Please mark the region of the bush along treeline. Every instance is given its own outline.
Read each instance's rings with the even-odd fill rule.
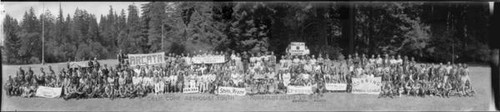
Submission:
[[[345,57],[349,46],[346,37],[341,35],[348,33],[344,24],[351,10],[353,25],[354,51],[366,54],[385,53],[407,55],[415,57],[420,61],[437,62],[450,61],[454,59],[458,62],[487,62],[489,52],[486,34],[488,22],[488,3],[385,3],[355,4],[350,7],[336,3],[294,2],[285,3],[247,2],[226,3],[222,2],[151,2],[139,6],[131,5],[126,9],[114,9],[110,7],[108,15],[94,15],[83,9],[76,9],[73,15],[66,14],[61,10],[55,15],[48,11],[36,16],[33,8],[25,12],[23,18],[18,20],[6,14],[3,26],[5,37],[2,52],[2,62],[9,64],[19,64],[40,63],[42,59],[42,34],[44,34],[45,62],[61,62],[87,60],[91,58],[106,59],[115,58],[120,49],[125,53],[150,53],[159,52],[190,53],[201,50],[209,50],[226,51],[233,50],[237,52],[248,51],[256,52],[263,51],[272,51],[279,55],[283,55],[288,44],[293,41],[305,41],[312,54],[324,53],[334,57]],[[95,16],[100,16],[99,21]]]

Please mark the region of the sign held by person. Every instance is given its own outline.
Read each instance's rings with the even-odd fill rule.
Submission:
[[[196,87],[192,87],[190,88],[183,88],[183,93],[198,93],[199,91],[200,90]]]
[[[217,94],[222,95],[227,95],[238,96],[242,96],[246,95],[246,91],[245,88],[241,88],[229,87],[219,87],[217,91]]]
[[[305,42],[291,42],[288,48],[287,49],[287,53],[289,53],[291,55],[308,55],[310,53],[309,49],[305,46]]]
[[[165,63],[165,53],[163,52],[158,52],[160,53],[143,54],[128,54],[128,59],[130,66],[145,65],[147,64],[148,65],[160,64]]]
[[[288,86],[287,89],[287,94],[313,94],[312,86]]]
[[[325,87],[326,87],[327,90],[334,91],[345,91],[347,88],[347,84],[345,83],[326,83]]]
[[[378,94],[381,92],[381,88],[382,84],[381,81],[381,77],[368,77],[366,78],[353,78],[352,81],[352,93],[355,94]]]
[[[192,63],[197,64],[209,64],[220,63],[224,63],[225,61],[225,57],[221,55],[214,55],[212,56],[196,56],[192,58]]]

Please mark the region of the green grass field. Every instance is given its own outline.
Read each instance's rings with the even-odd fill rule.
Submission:
[[[250,111],[268,111],[272,110],[289,111],[303,111],[307,110],[314,111],[323,111],[327,110],[340,111],[359,111],[376,110],[380,111],[389,110],[406,110],[429,111],[431,110],[438,111],[448,110],[453,111],[478,111],[491,110],[490,103],[493,98],[492,96],[490,67],[478,66],[470,67],[472,84],[477,94],[473,97],[453,97],[449,98],[429,97],[422,98],[418,97],[403,96],[400,98],[377,98],[377,95],[358,95],[346,93],[328,93],[323,96],[311,95],[269,95],[247,96],[237,97],[239,96],[220,96],[209,94],[180,94],[150,95],[143,98],[127,99],[117,99],[113,100],[107,99],[90,99],[70,100],[66,101],[61,98],[52,99],[42,98],[5,97],[5,92],[2,92],[2,111],[27,111],[31,110],[46,111],[62,111],[66,110],[79,111],[160,111],[229,111],[233,110]],[[40,63],[35,65],[2,65],[2,81],[5,82],[9,75],[14,75],[19,66],[25,68],[31,66],[35,73],[39,73]],[[55,70],[66,66],[66,63],[57,63],[55,64],[48,64],[42,67],[48,69],[47,65],[51,65]],[[100,64],[117,65],[117,60],[102,60]]]

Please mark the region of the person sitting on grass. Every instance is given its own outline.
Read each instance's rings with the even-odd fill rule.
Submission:
[[[134,98],[137,97],[135,88],[134,87],[132,84],[126,84],[125,87],[126,97],[130,98]]]
[[[65,94],[64,98],[63,96],[64,100],[67,100],[76,96],[74,94],[76,91],[76,86],[72,84],[69,85],[71,86],[66,87],[64,95]]]
[[[465,86],[465,96],[470,96],[471,97],[475,95],[475,91],[472,87],[469,81],[466,81]]]
[[[97,84],[93,86],[94,87],[89,90],[91,90],[89,95],[87,96],[90,98],[98,98],[102,97],[101,94],[102,96],[102,91],[101,91],[102,89],[102,85],[101,84]]]
[[[450,82],[446,82],[444,86],[444,90],[443,93],[444,91],[444,96],[448,98],[449,98],[450,95],[452,90],[452,86]]]
[[[113,85],[110,84],[112,83],[106,82],[106,84],[104,85],[106,85],[104,89],[105,95],[105,97],[107,97],[111,99],[115,98],[114,97]]]
[[[383,98],[388,97],[393,98],[391,94],[392,94],[391,89],[392,91],[392,87],[390,82],[382,82],[384,83],[382,87],[381,88],[382,91],[381,92],[378,98]]]
[[[116,92],[118,93],[118,97],[123,98],[125,98],[127,96],[126,89],[125,85],[119,85],[118,90]]]
[[[144,97],[146,94],[144,87],[141,85],[139,84],[134,86],[137,86],[135,87],[136,91],[136,96],[139,97]]]
[[[401,97],[402,93],[403,95],[404,89],[405,91],[404,84],[402,83],[400,84],[396,84],[398,85],[393,88],[395,90],[394,93],[399,97]]]

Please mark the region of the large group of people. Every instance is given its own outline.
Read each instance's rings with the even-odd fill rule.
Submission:
[[[351,92],[352,88],[351,82],[352,78],[375,77],[382,77],[383,86],[380,87],[381,91],[379,97],[389,97],[405,95],[416,96],[436,96],[447,97],[451,95],[466,96],[471,96],[475,94],[472,88],[468,69],[466,64],[432,64],[416,63],[414,58],[384,55],[374,55],[370,58],[364,55],[359,56],[356,52],[353,56],[349,55],[346,59],[332,59],[327,55],[302,55],[298,56],[290,55],[281,56],[279,62],[273,52],[251,53],[246,52],[238,53],[218,52],[208,52],[191,54],[166,54],[166,63],[158,65],[144,65],[130,66],[122,54],[118,54],[119,64],[115,66],[100,65],[96,59],[88,62],[89,66],[85,68],[64,67],[57,74],[50,65],[47,72],[42,67],[39,74],[34,73],[30,66],[27,71],[20,67],[15,76],[10,76],[4,87],[8,96],[33,97],[38,86],[57,87],[62,88],[61,96],[65,99],[80,98],[128,98],[141,97],[152,94],[185,93],[192,90],[197,93],[217,94],[218,87],[226,87],[245,88],[247,95],[264,94],[286,94],[288,86],[311,86],[314,93],[319,94],[329,92],[324,85],[328,83],[342,83],[347,84],[346,92]],[[225,56],[227,60],[223,63],[193,63],[194,56]]]

